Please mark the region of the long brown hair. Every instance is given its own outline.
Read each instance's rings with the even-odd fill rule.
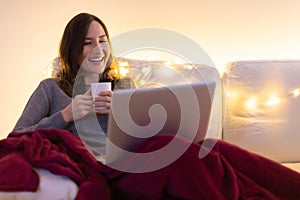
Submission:
[[[59,51],[59,55],[60,63],[61,67],[56,75],[60,79],[59,84],[62,90],[70,97],[83,92],[82,90],[77,92],[73,91],[74,87],[75,80],[80,82],[79,84],[85,85],[82,78],[80,81],[80,77],[77,77],[80,66],[77,62],[83,51],[84,42],[89,26],[92,21],[97,21],[103,28],[108,39],[111,50],[112,48],[108,32],[106,27],[104,23],[97,17],[88,13],[80,13],[71,19],[66,26],[60,43]],[[99,78],[100,82],[106,81],[110,81],[114,84],[117,80],[117,77],[112,74],[112,67],[116,69],[116,62],[113,62],[113,57],[111,52],[104,71]]]

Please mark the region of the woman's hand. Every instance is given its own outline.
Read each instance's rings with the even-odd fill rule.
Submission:
[[[108,90],[110,91],[103,91],[98,93],[98,95],[94,100],[94,104],[95,112],[98,114],[108,114],[110,110],[111,104],[112,91]]]
[[[74,99],[72,101],[66,108],[61,111],[64,119],[67,122],[75,121],[85,116],[91,112],[92,110],[93,112],[93,102],[91,94],[91,90],[89,89],[85,94],[81,95],[76,95]]]

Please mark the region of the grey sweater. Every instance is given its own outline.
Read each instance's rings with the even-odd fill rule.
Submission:
[[[50,78],[42,81],[33,93],[26,105],[24,110],[12,131],[22,132],[40,129],[49,129],[54,128],[67,130],[83,139],[86,144],[90,147],[95,156],[101,156],[105,154],[106,135],[108,115],[99,115],[95,113],[91,113],[81,119],[71,123],[66,123],[61,114],[61,110],[71,103],[72,98],[66,95],[66,93],[59,87],[57,78]]]

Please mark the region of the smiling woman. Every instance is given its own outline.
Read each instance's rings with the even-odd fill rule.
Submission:
[[[112,56],[109,35],[103,22],[95,16],[87,13],[80,13],[70,20],[66,27],[62,37],[59,50],[60,66],[55,78],[49,78],[42,81],[32,95],[25,108],[13,130],[19,132],[30,131],[40,129],[47,129],[54,128],[67,130],[71,132],[75,135],[80,135],[92,150],[95,156],[100,156],[104,154],[106,138],[105,136],[106,132],[107,116],[110,109],[112,91],[111,90],[100,92],[96,98],[92,98],[90,87],[91,83],[102,82],[110,82],[113,88],[119,81],[115,73],[111,73],[115,68],[115,63]],[[96,125],[92,123],[94,118],[98,119]],[[105,109],[97,109],[100,107]]]

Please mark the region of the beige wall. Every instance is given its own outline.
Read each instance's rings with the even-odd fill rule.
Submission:
[[[1,67],[0,79],[1,83],[0,124],[0,138],[4,137],[10,132],[14,125],[32,92],[42,78],[42,74],[46,67],[57,54],[58,43],[64,27],[68,20],[76,14],[82,11],[91,12],[104,20],[108,27],[112,36],[132,29],[149,27],[170,29],[184,34],[192,39],[204,48],[219,69],[230,61],[244,59],[290,59],[299,58],[300,52],[300,23],[299,14],[300,1],[296,0],[185,0],[106,0],[53,0],[49,1],[19,0],[1,1],[0,12],[0,23],[1,27],[0,36],[1,43],[0,47]]]

